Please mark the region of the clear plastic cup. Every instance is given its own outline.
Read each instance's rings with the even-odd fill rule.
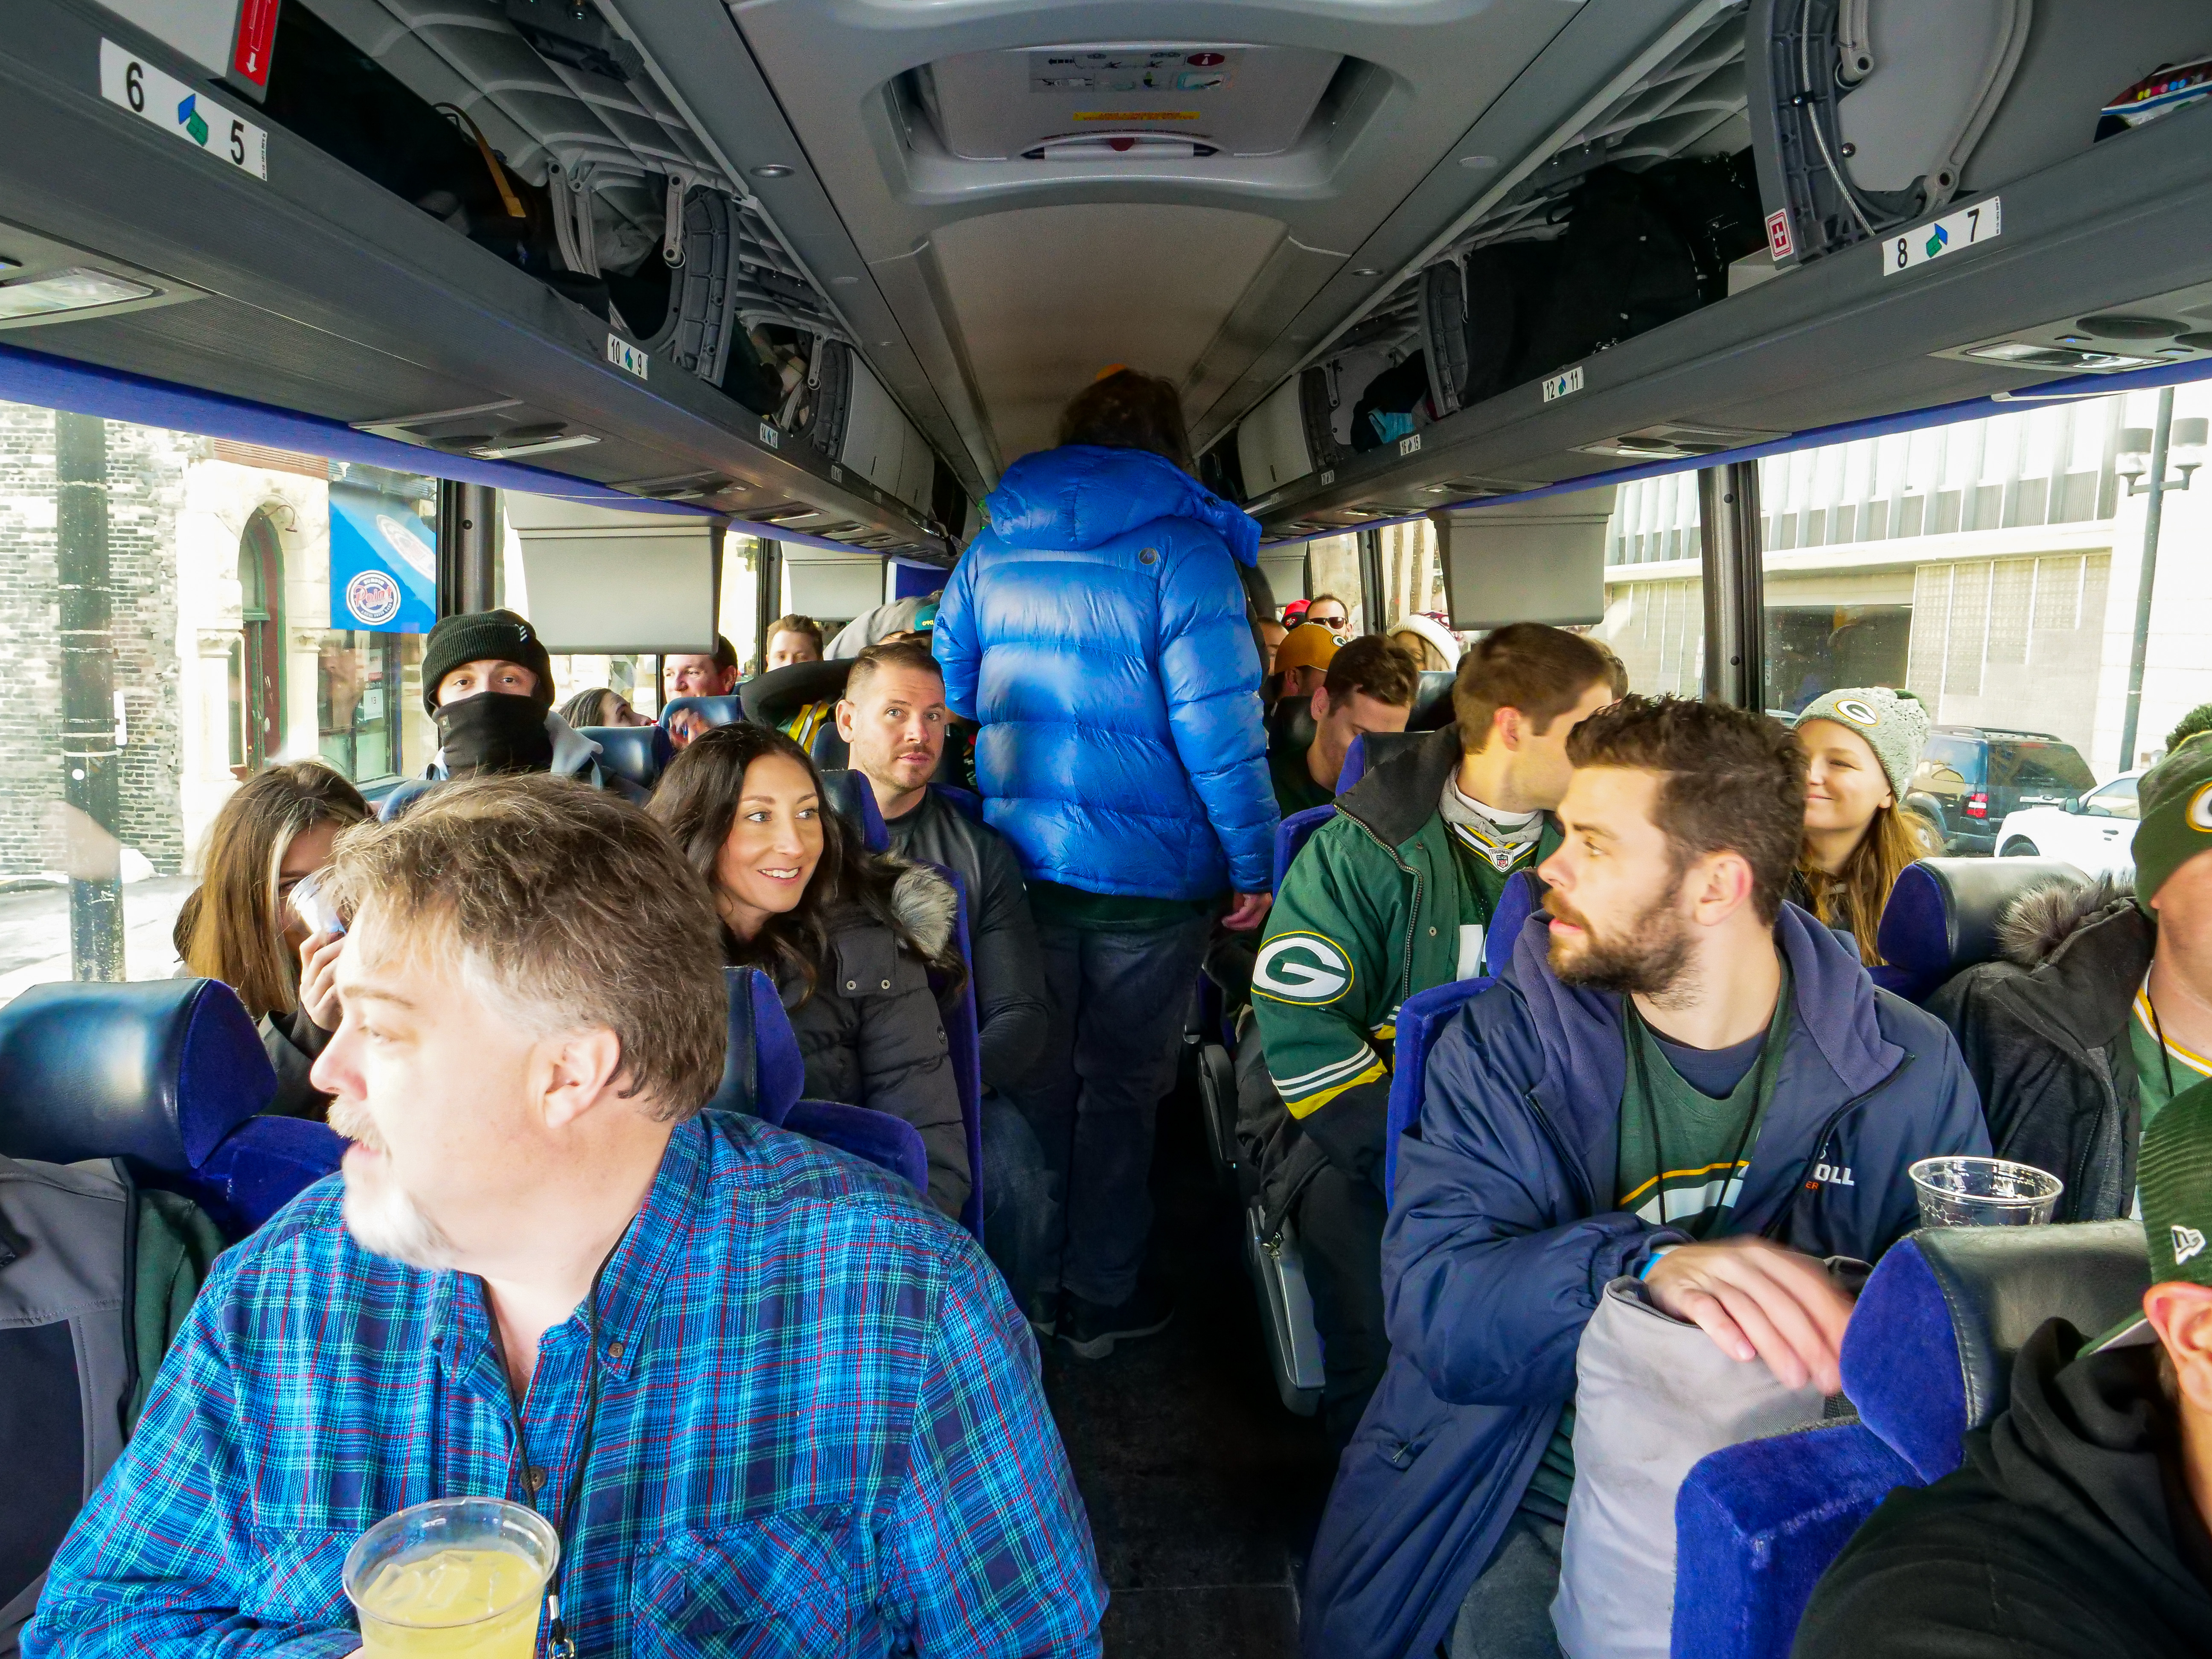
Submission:
[[[343,1584],[358,1614],[364,1659],[532,1659],[546,1585],[558,1563],[559,1540],[551,1525],[531,1510],[500,1498],[454,1497],[417,1504],[384,1519],[365,1533],[349,1553],[343,1569]]]
[[[1996,1158],[1954,1156],[1921,1159],[1910,1166],[1923,1224],[1932,1227],[2030,1225],[2051,1223],[2064,1185],[2058,1177],[2031,1165]]]

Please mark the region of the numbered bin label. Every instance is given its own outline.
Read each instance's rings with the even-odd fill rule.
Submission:
[[[267,178],[267,132],[110,40],[102,40],[100,47],[100,84],[103,97],[232,166],[265,181]]]
[[[1884,240],[1884,275],[1895,275],[2000,236],[2002,230],[2002,198],[1995,196],[1904,233]]]

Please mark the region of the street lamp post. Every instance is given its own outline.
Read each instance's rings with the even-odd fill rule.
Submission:
[[[2167,479],[2167,472],[2174,432],[2174,389],[2169,386],[2160,391],[2154,424],[2148,435],[2148,466],[2141,476],[2125,469],[2130,494],[2148,494],[2128,687],[2124,707],[2119,766],[2124,772],[2134,767],[2140,715],[2164,496],[2169,490],[2189,489],[2201,459],[2182,464],[2179,482]],[[2201,452],[2207,422],[2200,419],[2185,422],[2184,446]],[[2123,451],[2138,453],[2126,440],[2142,442],[2138,428],[2124,435]]]

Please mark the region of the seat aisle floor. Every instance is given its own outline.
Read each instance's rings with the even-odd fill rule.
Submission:
[[[1083,1362],[1059,1344],[1045,1343],[1044,1383],[1086,1506],[1111,1600],[1103,1624],[1108,1659],[1291,1659],[1296,1653],[1296,1584],[1335,1465],[1317,1420],[1293,1416],[1280,1405],[1268,1373],[1255,1299],[1241,1256],[1235,1200],[1213,1181],[1194,1091],[1186,1085],[1163,1103],[1152,1184],[1157,1211],[1150,1257],[1177,1301],[1175,1322],[1158,1336],[1121,1346],[1104,1361]]]

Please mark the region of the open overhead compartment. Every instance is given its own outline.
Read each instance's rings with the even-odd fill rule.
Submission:
[[[2212,98],[2192,104],[2158,73],[2212,54],[2212,12],[2163,0],[2117,12],[2084,0],[1968,0],[1958,8],[1919,8],[1885,0],[1722,0],[1685,8],[1601,93],[1522,154],[1468,156],[1496,179],[1413,265],[1265,398],[1217,452],[1237,455],[1246,501],[1276,533],[1308,533],[1652,460],[1717,453],[1814,428],[2033,386],[2041,378],[2212,356],[2199,286],[2212,278],[2212,245],[2185,229],[2212,204]],[[1326,405],[1328,441],[1293,413]]]
[[[838,314],[729,167],[688,124],[636,48],[595,54],[570,37],[599,13],[574,5],[541,29],[528,1],[445,6],[418,16],[379,0],[291,0],[282,9],[265,103],[256,106],[124,19],[69,0],[28,0],[13,9],[0,80],[32,125],[0,160],[0,258],[72,249],[74,264],[154,289],[163,303],[113,303],[0,320],[8,343],[329,419],[453,454],[528,462],[642,495],[695,501],[750,520],[807,520],[833,538],[940,557],[946,541],[934,481],[934,459],[900,409],[897,489],[852,481],[808,440],[815,370],[830,346],[857,350]],[[131,82],[187,88],[199,111],[253,132],[252,167],[173,137],[114,90]]]

